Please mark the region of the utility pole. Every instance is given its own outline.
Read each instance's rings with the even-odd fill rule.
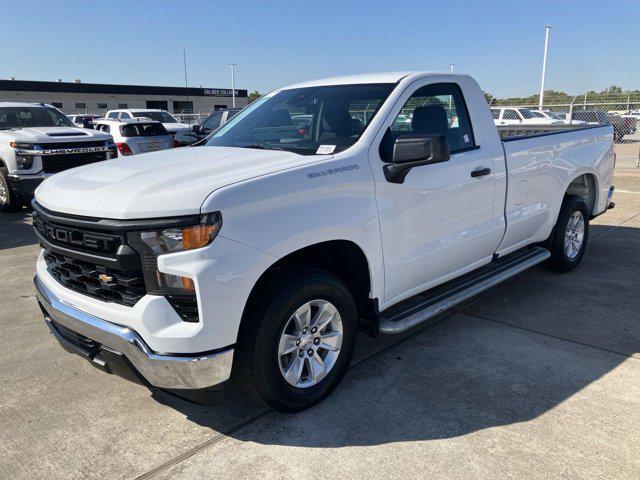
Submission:
[[[541,86],[539,100],[539,109],[541,110],[543,109],[544,93],[545,80],[546,72],[547,54],[548,50],[549,34],[552,27],[551,25],[546,25],[545,28],[546,31],[545,36],[545,43],[543,61],[542,75],[541,82]]]
[[[187,77],[187,73],[186,52],[186,48],[187,47],[183,46],[183,59],[184,67],[185,87],[186,101],[188,104],[189,100],[188,81]]]
[[[450,63],[450,73],[453,73],[455,68],[455,63]]]
[[[232,107],[234,107],[234,109],[236,105],[235,96],[235,67],[238,65],[235,63],[229,63],[229,64],[231,68],[231,74],[232,94]]]

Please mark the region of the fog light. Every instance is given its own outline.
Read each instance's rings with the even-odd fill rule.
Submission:
[[[17,155],[16,156],[16,160],[17,166],[19,170],[27,170],[31,168],[32,168],[34,157],[30,155],[23,155],[19,154]]]

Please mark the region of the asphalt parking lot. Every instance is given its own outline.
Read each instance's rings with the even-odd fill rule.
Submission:
[[[360,338],[354,363],[341,387],[326,402],[301,414],[288,416],[266,411],[233,392],[225,405],[200,407],[103,373],[60,348],[43,323],[34,299],[32,280],[37,251],[26,212],[0,216],[0,420],[0,479],[54,478],[286,478],[640,478],[640,173],[627,171],[616,176],[616,208],[593,221],[588,251],[578,270],[562,276],[539,267],[434,323],[400,337]]]

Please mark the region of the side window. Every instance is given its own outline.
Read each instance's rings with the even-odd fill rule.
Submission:
[[[472,128],[468,113],[460,87],[455,83],[428,85],[420,88],[409,98],[390,127],[391,135],[396,138],[403,133],[442,134],[446,135],[452,153],[475,146],[475,142]]]
[[[132,118],[130,114],[126,112],[121,112],[120,114],[120,118],[125,118],[129,119]]]
[[[503,114],[503,119],[506,120],[520,120],[520,118],[515,110],[511,109],[506,109]]]
[[[206,130],[213,130],[217,129],[220,125],[222,120],[223,112],[216,112],[208,118],[207,118],[203,124],[203,129]]]
[[[491,111],[493,119],[499,119],[500,115],[500,110],[498,109],[491,109]]]
[[[118,117],[118,112],[110,112],[107,116],[107,118],[114,118],[114,119]]]

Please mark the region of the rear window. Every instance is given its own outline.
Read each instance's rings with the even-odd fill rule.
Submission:
[[[167,135],[168,133],[165,127],[160,123],[137,123],[135,124],[130,124],[121,126],[121,133],[123,137],[157,136],[162,135]]]

